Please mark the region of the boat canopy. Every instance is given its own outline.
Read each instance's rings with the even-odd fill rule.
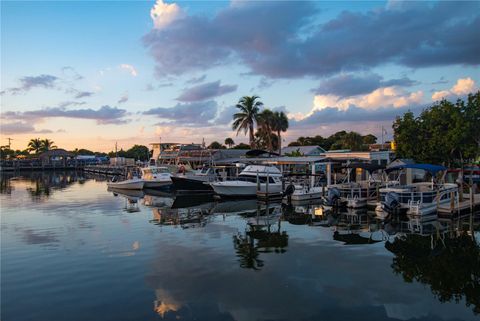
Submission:
[[[438,165],[426,164],[402,164],[404,165],[400,165],[392,167],[386,169],[387,174],[388,173],[392,171],[406,169],[410,168],[415,169],[419,169],[427,171],[435,175],[437,172],[446,170],[447,168],[443,166]]]
[[[348,165],[347,164],[346,168],[360,168],[367,171],[371,173],[381,169],[383,169],[386,167],[383,165],[368,163],[352,163]]]

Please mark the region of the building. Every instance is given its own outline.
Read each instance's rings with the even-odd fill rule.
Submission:
[[[315,145],[311,145],[313,146],[289,146],[282,148],[282,152],[281,153],[282,155],[293,154],[300,154],[294,156],[319,156],[325,153],[326,152],[322,147]]]

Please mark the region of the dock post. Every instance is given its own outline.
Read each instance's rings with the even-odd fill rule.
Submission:
[[[266,197],[268,197],[269,187],[269,171],[267,170],[266,184],[266,188],[265,193],[266,191]]]
[[[470,196],[469,194],[470,202],[470,209],[471,213],[473,213],[474,205],[474,200],[473,187],[471,184],[470,189]]]
[[[257,187],[257,192],[260,192],[260,184],[258,170],[257,171],[256,179]]]
[[[452,190],[452,192],[450,192],[450,212],[452,213],[454,212],[455,200],[455,194]]]

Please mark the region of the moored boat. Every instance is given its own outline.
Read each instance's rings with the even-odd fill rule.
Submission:
[[[134,190],[142,190],[144,186],[145,182],[144,180],[136,177],[132,178],[121,181],[113,181],[113,180],[107,183],[107,186],[111,188],[121,189]]]

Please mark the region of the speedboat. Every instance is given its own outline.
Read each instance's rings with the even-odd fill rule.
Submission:
[[[176,191],[180,193],[185,192],[213,192],[213,190],[209,183],[215,181],[217,177],[216,173],[214,168],[210,167],[204,167],[192,173],[185,173],[182,175],[171,176],[171,180],[173,183],[173,187]]]
[[[249,165],[240,173],[238,177],[232,180],[228,180],[211,183],[211,186],[218,195],[230,197],[237,197],[256,196],[258,192],[268,194],[282,194],[282,180],[281,182],[282,175],[279,169],[273,166],[257,165]]]
[[[161,167],[151,166],[149,167],[141,168],[142,178],[145,182],[144,187],[147,188],[159,188],[168,186],[172,184],[172,180],[171,179],[172,175],[167,167]]]
[[[122,189],[133,190],[142,190],[144,186],[145,182],[144,180],[137,177],[135,177],[121,181],[116,181],[116,177],[113,177],[111,181],[106,184],[110,188]]]
[[[453,202],[458,205],[458,185],[451,183],[439,183],[435,182],[435,178],[436,174],[443,171],[445,176],[447,168],[439,165],[423,164],[406,164],[389,168],[385,172],[399,171],[406,169],[411,169],[422,170],[430,173],[432,177],[431,182],[418,182],[390,187],[380,188],[380,202],[377,203],[376,212],[385,212],[389,214],[404,212],[408,215],[416,217],[425,217],[437,213],[438,207]],[[400,175],[398,175],[398,180],[400,179]]]

